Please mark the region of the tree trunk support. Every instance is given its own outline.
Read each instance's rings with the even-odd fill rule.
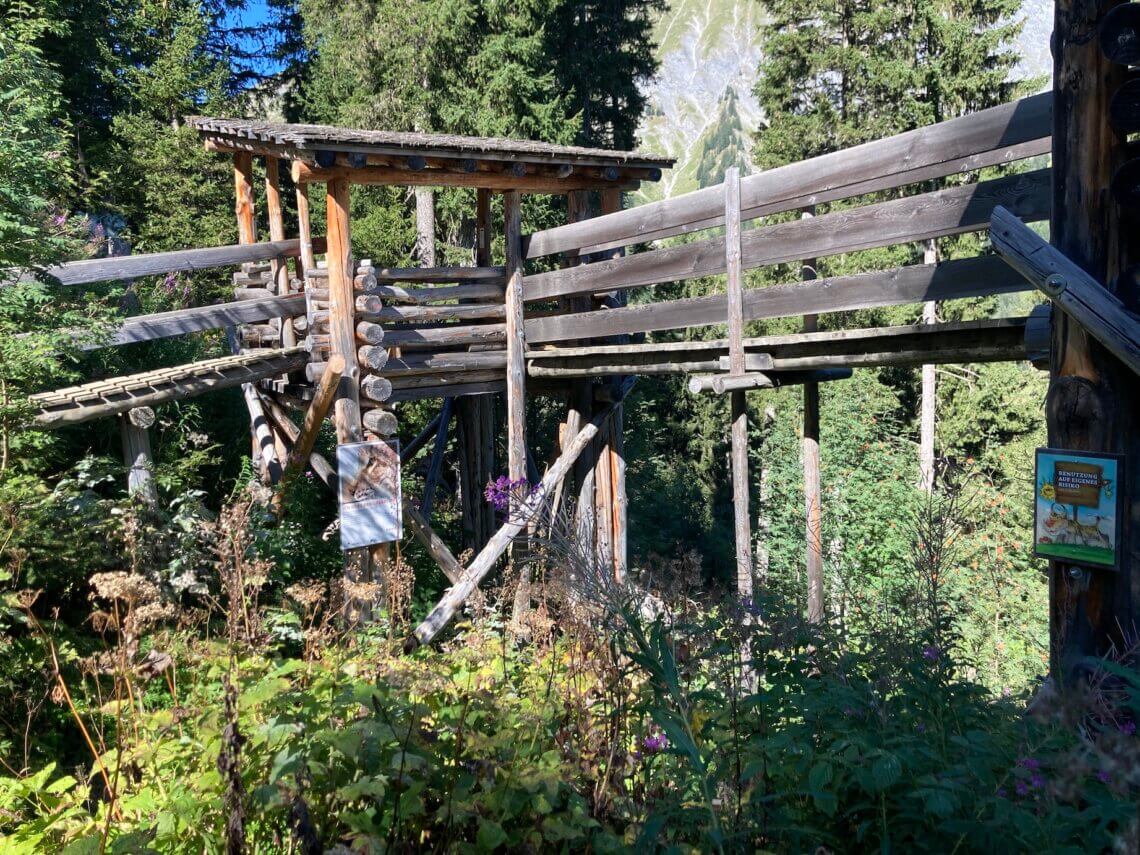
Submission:
[[[128,469],[128,494],[139,498],[147,505],[153,507],[157,505],[158,497],[153,475],[153,460],[149,432],[149,428],[154,424],[155,416],[153,409],[144,406],[133,409],[119,416],[124,461]]]

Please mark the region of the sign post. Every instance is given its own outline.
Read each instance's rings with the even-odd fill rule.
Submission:
[[[402,538],[402,514],[399,445],[382,441],[340,444],[337,449],[339,482],[341,543],[343,550],[348,550],[397,541]]]

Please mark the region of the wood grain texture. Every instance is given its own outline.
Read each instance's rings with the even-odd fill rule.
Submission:
[[[743,220],[914,183],[1049,152],[1051,95],[1046,93],[967,116],[749,176],[742,183]],[[717,186],[631,209],[600,221],[574,223],[531,234],[527,242],[527,258],[587,248],[592,251],[618,245],[644,242],[723,225],[722,188]]]
[[[521,199],[517,191],[510,191],[503,195],[505,225],[506,321],[505,327],[507,372],[507,431],[508,475],[513,480],[526,479],[526,415],[525,408],[526,386],[526,371],[524,358],[526,343],[523,321],[523,261],[521,243]]]
[[[1029,290],[1026,281],[995,255],[944,262],[936,265],[915,265],[883,271],[822,279],[809,283],[789,283],[743,291],[743,318],[750,320],[919,303],[928,300],[945,300]],[[712,295],[704,297],[658,302],[587,313],[526,319],[526,337],[530,344],[722,324],[726,317],[726,295]]]
[[[742,266],[747,269],[883,246],[887,246],[984,229],[995,206],[1003,205],[1025,220],[1036,220],[1049,215],[1049,170],[1037,171],[826,214],[809,219],[787,222],[745,231],[742,236]],[[527,301],[642,286],[724,273],[724,237],[714,237],[679,246],[525,277],[524,286]]]

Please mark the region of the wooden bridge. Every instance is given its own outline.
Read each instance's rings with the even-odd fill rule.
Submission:
[[[1123,68],[1097,46],[1061,35],[1057,91],[746,177],[731,170],[721,185],[622,211],[622,193],[659,178],[672,161],[651,155],[519,142],[204,118],[190,119],[209,149],[233,155],[239,246],[67,264],[52,272],[72,283],[238,264],[232,303],[127,319],[95,348],[231,326],[234,356],[35,396],[41,425],[52,427],[230,385],[242,385],[255,431],[254,450],[266,481],[280,479],[292,448],[331,482],[334,467],[310,451],[316,430],[331,406],[339,444],[397,436],[397,402],[439,397],[442,412],[402,451],[403,460],[430,444],[434,452],[421,505],[404,502],[406,521],[455,584],[415,634],[415,644],[432,639],[535,515],[573,501],[584,546],[620,581],[627,572],[623,401],[636,375],[685,374],[694,393],[731,395],[739,591],[751,594],[746,390],[795,384],[805,389],[805,438],[818,440],[818,386],[863,367],[1028,359],[1052,370],[1055,387],[1072,388],[1071,375],[1095,390],[1103,410],[1105,390],[1135,389],[1138,343],[1134,303],[1111,296],[1122,250],[1120,203],[1135,190],[1104,171],[1124,150],[1108,125],[1110,91],[1075,91],[1076,79],[1118,80]],[[472,266],[394,269],[354,257],[348,203],[350,184],[476,188]],[[1072,642],[1085,650],[1119,636],[1104,615],[1134,615],[1140,604],[1140,570],[1105,579],[1103,572],[1053,567],[1055,646],[1063,656],[1067,625],[1099,640]],[[959,300],[1038,288],[1065,311],[983,321],[821,331],[818,316],[868,308]],[[999,255],[937,261],[834,278],[814,279],[814,259],[989,230]],[[430,528],[430,510],[452,421],[457,435],[465,543],[477,556],[464,569]],[[500,528],[481,493],[496,474],[493,394],[505,394],[506,473],[538,485]],[[558,448],[541,453],[526,438],[526,402],[531,395],[553,396],[566,404]],[[1073,413],[1057,410],[1050,395],[1051,440],[1077,448],[1130,449],[1137,439],[1119,432],[1080,437]],[[568,223],[526,235],[521,228],[522,193],[564,194]],[[818,458],[806,460],[808,573],[820,584]],[[653,285],[724,274],[725,294],[678,300],[653,300]],[[757,289],[744,289],[743,271],[792,263],[804,267],[799,280]],[[252,159],[265,158],[268,242],[257,242]],[[728,335],[715,341],[645,342],[645,334],[724,324]],[[280,162],[290,162],[300,235],[285,239]],[[345,553],[351,573],[381,579],[388,547]],[[748,320],[802,317],[802,333],[747,338]],[[311,234],[310,187],[325,187],[327,236]],[[1053,167],[1012,170],[978,181],[978,171],[1051,155]],[[503,255],[493,259],[492,204],[501,204]],[[1053,249],[1023,225],[1051,219]],[[1135,502],[1125,541],[1140,564]],[[1080,135],[1091,126],[1105,131],[1091,140]],[[524,570],[518,598],[530,598]],[[812,216],[819,205],[845,203]]]

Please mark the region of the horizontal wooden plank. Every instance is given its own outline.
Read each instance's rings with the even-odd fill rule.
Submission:
[[[505,342],[505,324],[486,324],[482,325],[445,325],[416,329],[384,329],[382,344],[386,347],[418,348],[454,345],[463,345],[497,343]]]
[[[746,269],[958,234],[984,228],[995,206],[1003,205],[1025,220],[1045,219],[1050,213],[1050,170],[1038,171],[840,211],[744,231],[741,237],[742,263]],[[536,274],[524,278],[524,292],[528,301],[624,289],[721,273],[725,272],[724,237],[716,237],[678,246]]]
[[[85,334],[77,331],[74,335],[80,339],[81,350],[91,350],[158,339],[230,326],[253,323],[274,318],[299,316],[305,314],[305,299],[302,294],[286,297],[271,296],[228,303],[125,318],[107,339],[83,341]]]
[[[424,268],[379,268],[361,266],[360,272],[373,276],[377,283],[447,283],[496,282],[502,284],[506,278],[503,266],[478,267],[468,266],[448,266]],[[328,267],[319,267],[306,271],[306,277],[313,279],[328,279]]]
[[[562,194],[574,190],[607,189],[634,190],[639,186],[639,181],[606,182],[600,179],[572,174],[565,178],[541,175],[516,176],[508,173],[474,172],[469,173],[434,170],[415,171],[375,166],[356,168],[338,167],[324,168],[310,165],[300,161],[293,161],[292,176],[295,183],[323,183],[340,178],[357,185],[455,187],[465,187],[495,190],[515,190],[526,193]]]
[[[916,265],[860,274],[744,290],[744,319],[755,320],[910,304],[933,300],[939,301],[1029,290],[1029,285],[998,256],[983,256],[927,265]],[[524,326],[530,344],[725,324],[727,317],[726,295],[714,295],[594,311],[528,319]]]
[[[504,298],[504,285],[500,282],[484,282],[482,283],[422,288],[404,288],[397,285],[380,285],[365,289],[362,293],[366,295],[375,295],[392,302],[405,303],[416,305],[423,305],[454,300],[468,300],[502,302]]]
[[[461,320],[465,321],[485,319],[501,320],[505,319],[505,307],[501,304],[490,304],[410,306],[383,306],[381,298],[370,295],[363,295],[356,299],[356,316],[358,320],[387,323],[412,322],[428,322],[450,320]]]
[[[1004,318],[978,321],[817,332],[748,338],[743,341],[748,357],[763,355],[770,359],[770,371],[809,370],[838,367],[905,366],[929,363],[956,363],[1025,360],[1024,332],[1027,318]],[[660,343],[539,349],[527,352],[528,369],[534,377],[561,378],[620,375],[634,373],[673,374],[717,370],[728,351],[728,340],[717,341]]]
[[[266,260],[278,257],[294,257],[299,255],[299,239],[183,250],[167,252],[121,256],[70,262],[48,268],[46,273],[64,285],[78,285],[178,272],[186,272]],[[26,273],[14,271],[0,271],[0,285],[15,278],[26,277]],[[324,239],[314,239],[314,251],[324,252]]]
[[[741,183],[742,219],[746,219],[905,185],[1050,151],[1052,93],[1043,93],[1012,103],[746,177]],[[718,185],[670,199],[534,233],[527,238],[526,254],[529,259],[574,250],[621,246],[691,232],[723,224],[723,187]]]
[[[126,412],[136,407],[157,405],[284,374],[304,366],[309,356],[300,347],[287,350],[267,351],[263,354],[243,354],[105,380],[31,396],[30,402],[39,409],[35,422],[41,427],[50,429]]]

